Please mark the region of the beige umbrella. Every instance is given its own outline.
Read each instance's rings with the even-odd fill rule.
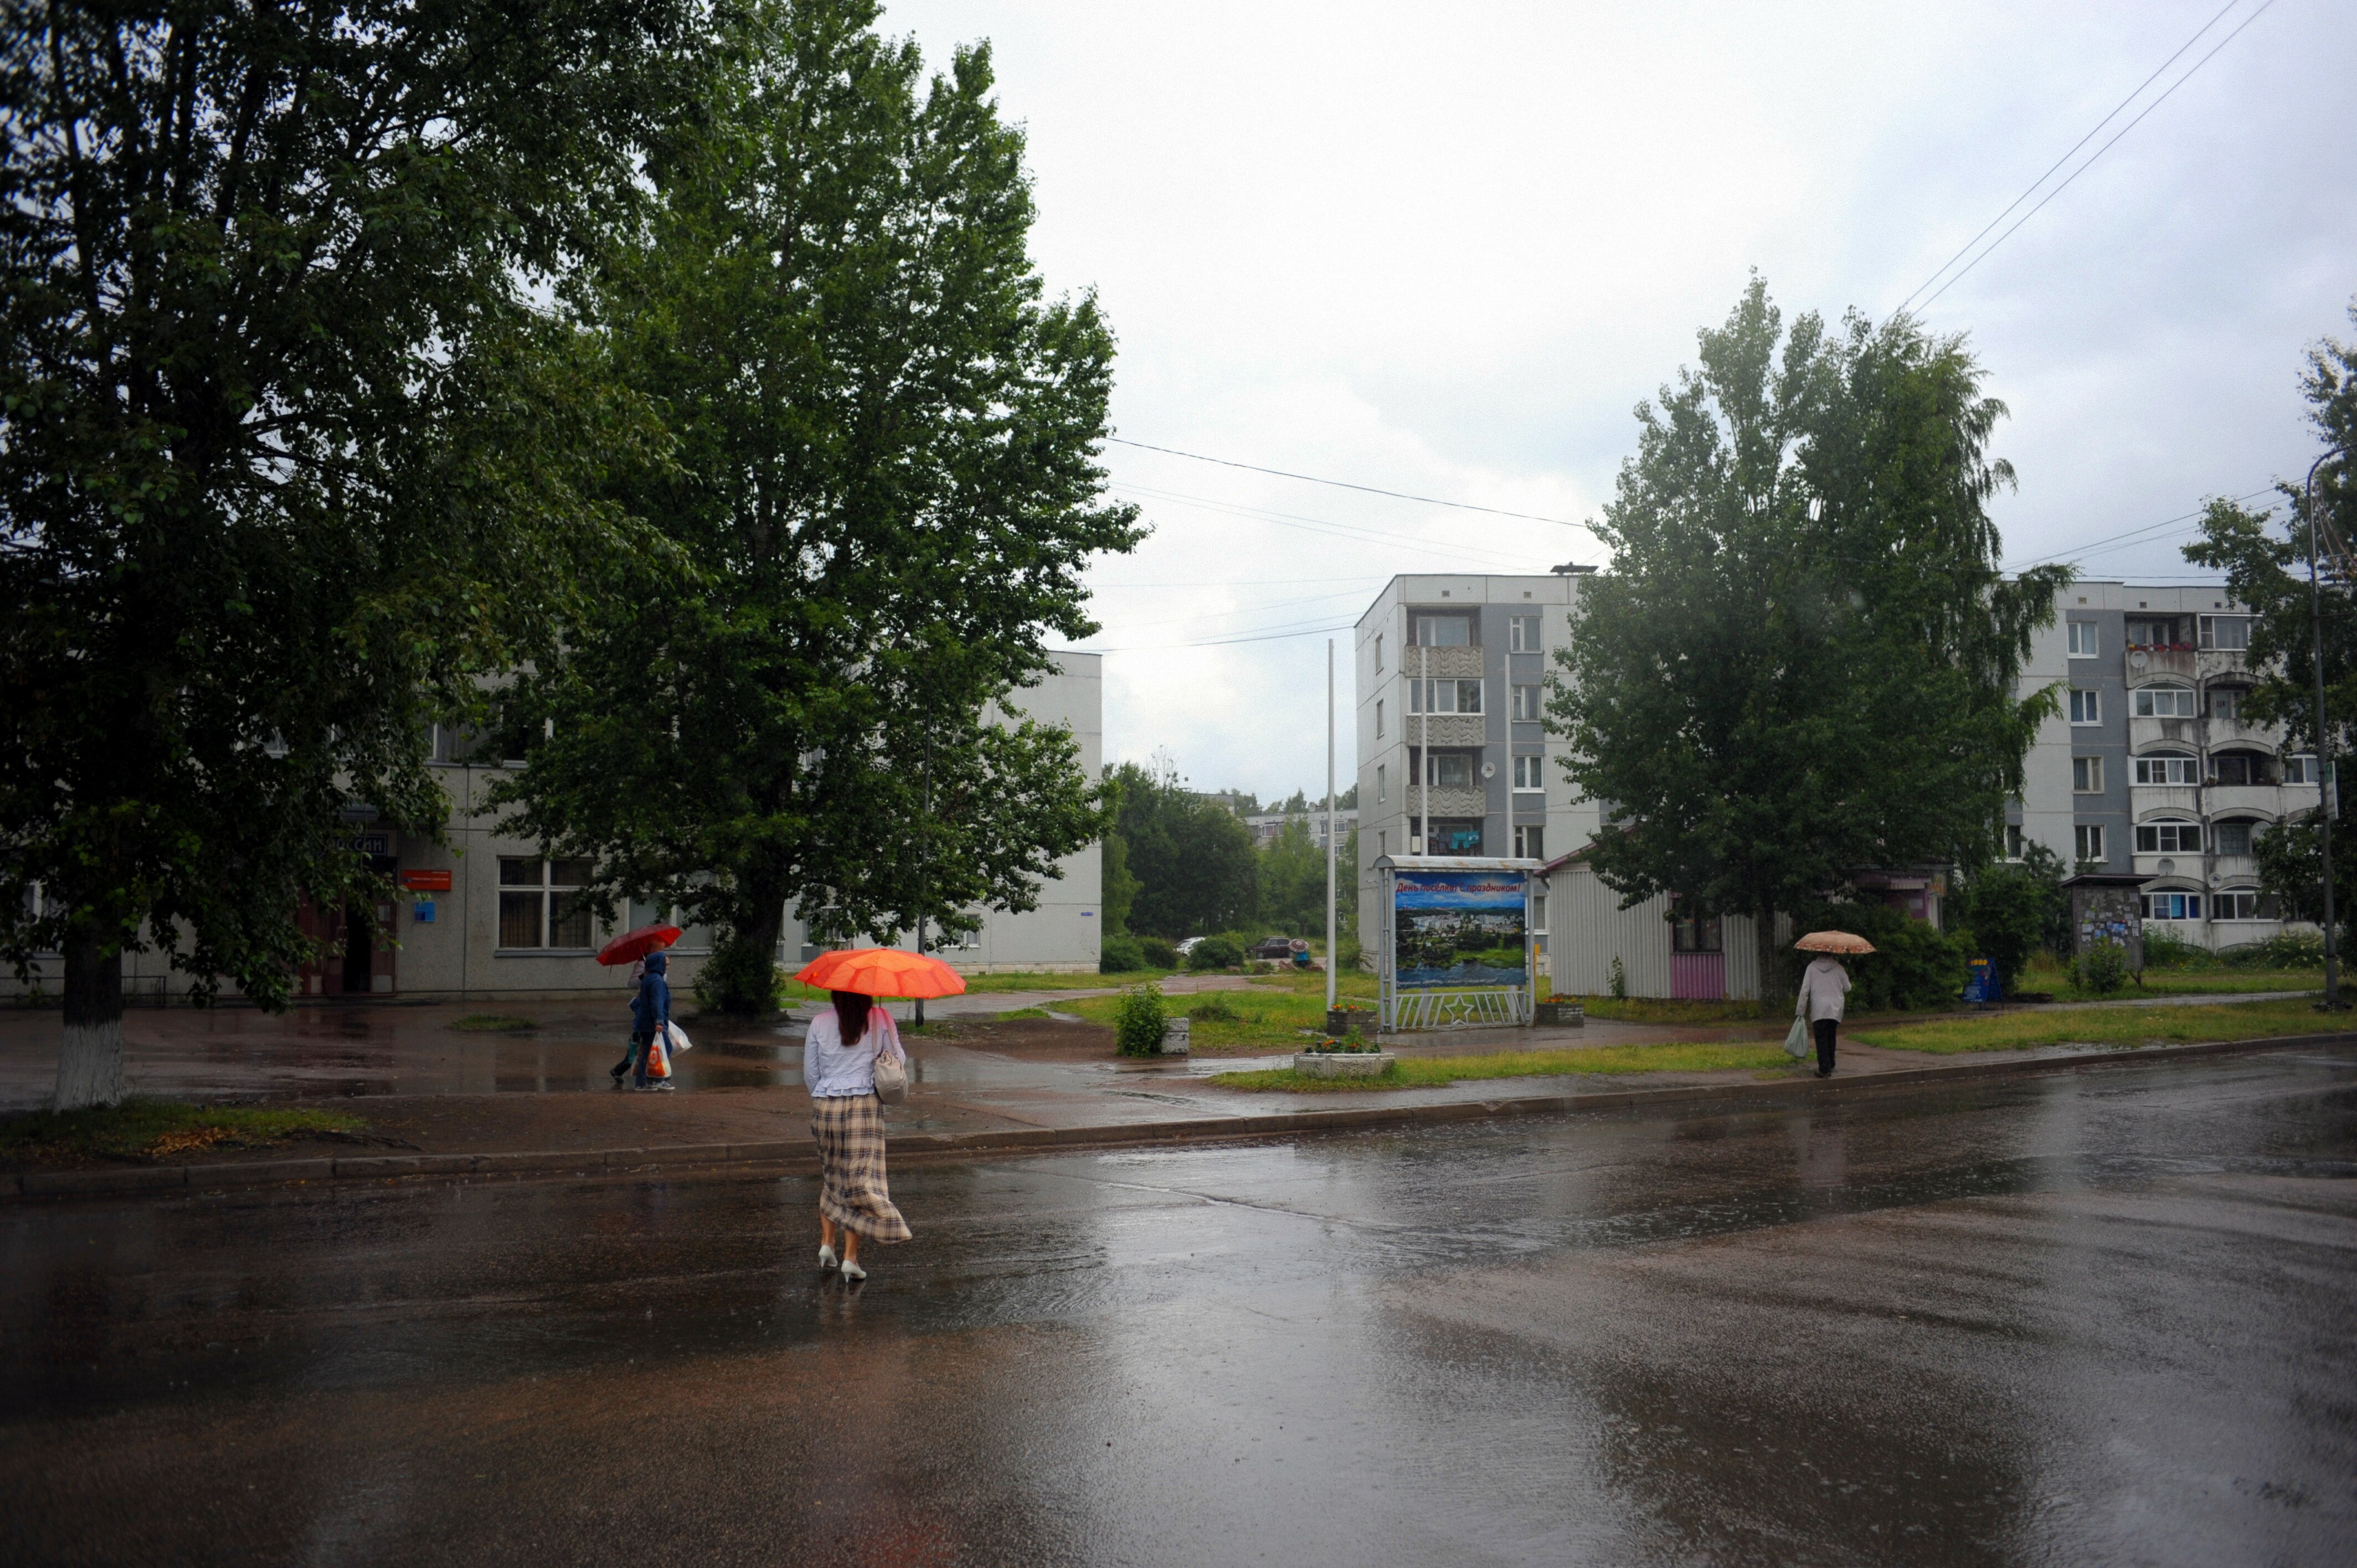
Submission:
[[[1855,934],[1835,930],[1812,932],[1794,942],[1796,950],[1850,955],[1872,954],[1877,950],[1870,942]]]

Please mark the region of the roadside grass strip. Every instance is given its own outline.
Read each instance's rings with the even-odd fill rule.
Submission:
[[[1330,1079],[1303,1077],[1291,1069],[1239,1071],[1211,1076],[1209,1083],[1237,1090],[1336,1092],[1441,1086],[1459,1081],[1542,1076],[1609,1075],[1664,1071],[1757,1070],[1791,1067],[1792,1061],[1780,1046],[1742,1043],[1669,1043],[1400,1059],[1380,1078]]]
[[[2336,1026],[2308,1000],[2292,999],[2224,1005],[2196,1004],[2081,1009],[2065,1012],[2013,1013],[1869,1027],[1845,1037],[1873,1047],[1936,1054],[1956,1054],[2071,1045],[2131,1047],[2147,1044],[2204,1043],[2316,1033]]]
[[[1553,1000],[1579,1003],[1588,1016],[1604,1020],[1652,1025],[1691,1026],[1755,1023],[1769,1015],[1756,1003],[1746,1001],[1716,1001],[1630,998],[1558,993]],[[1789,1003],[1781,1009],[1783,1015],[1790,1016]]]
[[[1315,991],[1264,987],[1191,993],[1165,992],[1164,1002],[1168,1015],[1190,1017],[1189,1049],[1196,1053],[1302,1045],[1305,1030],[1322,1028],[1325,1017],[1322,985]],[[1118,996],[1079,998],[1058,1006],[1093,1024],[1113,1025]]]
[[[0,1116],[0,1165],[71,1164],[90,1159],[149,1161],[216,1147],[242,1148],[273,1146],[296,1135],[325,1133],[360,1133],[368,1127],[365,1118],[345,1112],[306,1108],[207,1107],[174,1101],[130,1100],[116,1107],[62,1112],[41,1111]]]

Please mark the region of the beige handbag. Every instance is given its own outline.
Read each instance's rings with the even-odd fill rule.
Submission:
[[[909,1083],[908,1072],[904,1060],[885,1052],[879,1047],[873,1063],[873,1076],[876,1095],[881,1103],[897,1106],[906,1099]]]

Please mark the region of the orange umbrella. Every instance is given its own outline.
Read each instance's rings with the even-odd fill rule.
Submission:
[[[925,998],[962,993],[967,987],[955,970],[931,956],[898,949],[866,948],[823,953],[795,977],[805,984],[823,989],[854,992],[874,996]]]
[[[1796,950],[1854,955],[1872,954],[1877,950],[1867,940],[1851,933],[1839,931],[1821,931],[1811,933],[1798,940],[1794,944]]]

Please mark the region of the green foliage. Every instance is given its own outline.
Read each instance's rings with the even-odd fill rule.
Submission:
[[[580,307],[608,339],[617,375],[664,413],[676,444],[672,463],[619,466],[615,487],[670,542],[630,564],[626,590],[582,615],[519,693],[554,734],[490,795],[509,830],[597,860],[597,897],[667,899],[754,947],[773,948],[788,903],[840,934],[975,929],[983,909],[1028,910],[1062,858],[1103,833],[1107,817],[1068,729],[1019,720],[1025,693],[1056,667],[1049,645],[1092,634],[1082,572],[1094,554],[1135,545],[1135,508],[1108,501],[1092,448],[1106,430],[1114,345],[1092,298],[1047,303],[1027,248],[1034,210],[1019,130],[1000,121],[987,48],[965,48],[929,84],[914,42],[880,38],[867,0],[757,1],[721,12],[731,66],[648,168],[654,205],[640,242],[610,252]]]
[[[1339,972],[1349,972],[1358,970],[1365,961],[1365,953],[1360,940],[1354,935],[1340,935],[1337,940],[1338,951],[1333,960]]]
[[[2180,969],[2207,964],[2212,957],[2208,950],[2167,929],[2147,925],[2144,929],[2142,945],[2144,961],[2147,969]]]
[[[1100,973],[1121,973],[1133,972],[1147,967],[1138,940],[1128,937],[1107,934],[1101,948]]]
[[[1179,967],[1179,961],[1173,943],[1166,938],[1149,936],[1136,940],[1145,964],[1159,970],[1173,970]]]
[[[2227,949],[2217,954],[2218,960],[2225,967],[2240,969],[2294,970],[2321,969],[2324,960],[2324,945],[2321,934],[2284,930],[2261,941]]]
[[[1982,392],[1983,371],[1959,338],[1931,337],[1904,315],[1878,327],[1853,312],[1834,333],[1811,313],[1789,332],[1756,277],[1723,328],[1701,333],[1700,365],[1639,411],[1639,444],[1599,523],[1613,567],[1585,581],[1549,705],[1551,729],[1569,741],[1564,769],[1584,795],[1620,804],[1590,854],[1601,877],[1629,900],[1674,892],[1705,913],[1792,910],[1839,886],[1855,866],[1988,863],[2040,722],[2056,710],[2052,692],[2018,693],[2033,631],[2050,621],[2068,568],[2040,567],[2006,577],[1986,502],[2013,474],[1986,449],[2004,406]],[[1773,924],[1760,920],[1764,959]]]
[[[1947,934],[1881,903],[1837,901],[1805,905],[1793,912],[1794,931],[1840,930],[1864,937],[1877,948],[1875,954],[1840,958],[1854,983],[1846,1011],[1858,1013],[1952,1006],[1960,997],[1968,974],[1968,955]],[[1795,975],[1811,958],[1787,947],[1787,966]]]
[[[723,931],[694,981],[692,990],[699,1007],[708,1012],[753,1016],[777,1012],[785,1004],[789,975],[774,962],[774,947],[746,940],[739,931]]]
[[[1187,953],[1188,969],[1196,972],[1222,970],[1240,966],[1244,960],[1241,945],[1227,936],[1215,935],[1201,939]]]
[[[1610,996],[1616,1000],[1625,1000],[1628,994],[1626,972],[1622,961],[1617,954],[1610,961],[1608,983]]]
[[[1948,905],[1953,918],[1969,927],[1973,940],[1965,944],[1968,957],[1988,957],[1996,964],[2003,989],[2008,993],[2017,989],[2033,954],[2054,940],[2057,930],[2068,930],[2069,896],[2061,886],[2062,870],[2058,857],[2040,844],[2026,844],[2022,862],[1992,864],[1965,880],[1952,895]],[[1962,941],[1962,933],[1952,932],[1952,939]]]
[[[1243,1021],[1243,1015],[1228,998],[1217,993],[1197,1001],[1188,1008],[1188,1015],[1196,1022],[1223,1022],[1232,1023]]]
[[[1168,757],[1157,755],[1151,768],[1126,762],[1112,769],[1107,779],[1118,800],[1110,838],[1122,841],[1124,865],[1139,884],[1129,913],[1132,929],[1172,938],[1218,929],[1253,918],[1260,897],[1259,862],[1250,831],[1234,811],[1189,789]]]
[[[2104,940],[2093,943],[2079,958],[2074,967],[2074,980],[2081,990],[2097,995],[2107,995],[2121,989],[2128,973],[2126,950],[2117,942]]]
[[[1168,1013],[1159,986],[1150,981],[1124,990],[1114,1006],[1114,1026],[1117,1047],[1122,1055],[1145,1056],[1159,1052]]]
[[[1103,929],[1109,934],[1126,933],[1140,883],[1128,870],[1127,843],[1119,833],[1108,832],[1101,843],[1101,891]],[[1105,796],[1106,808],[1117,817],[1119,797],[1117,785],[1108,782]]]
[[[1325,928],[1326,856],[1318,844],[1306,816],[1289,817],[1273,842],[1258,854],[1259,890],[1257,907],[1262,918],[1291,937],[1322,937]],[[1337,894],[1339,899],[1343,883],[1338,858]]]
[[[399,832],[438,834],[447,805],[425,764],[425,725],[478,704],[478,678],[548,648],[552,618],[591,575],[639,548],[613,508],[590,494],[599,467],[648,446],[648,428],[544,303],[546,288],[636,209],[632,171],[651,129],[674,121],[703,62],[676,0],[552,0],[549,4],[120,6],[68,0],[9,12],[5,50],[7,113],[0,371],[0,946],[12,960],[64,950],[70,1022],[120,1016],[120,952],[156,940],[202,1001],[226,978],[264,1008],[285,1004],[296,967],[314,954],[296,911],[380,890],[338,819],[348,800]]]

